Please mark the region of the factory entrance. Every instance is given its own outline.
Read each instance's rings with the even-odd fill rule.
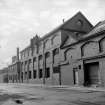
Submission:
[[[84,66],[84,85],[86,86],[97,85],[99,81],[98,73],[99,69],[99,62],[94,62],[90,63],[86,63]]]

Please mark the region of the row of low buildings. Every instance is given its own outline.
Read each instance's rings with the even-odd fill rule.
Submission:
[[[39,84],[60,85],[74,85],[93,86],[91,85],[100,86],[105,86],[105,21],[100,22],[95,26],[92,25],[81,12],[78,12],[78,13],[67,21],[66,21],[61,25],[42,37],[40,37],[37,35],[31,39],[30,40],[30,45],[21,51],[20,52],[18,47],[17,50],[17,55],[13,57],[12,58],[12,64],[7,67],[4,73],[1,73],[0,78],[4,80],[4,82],[17,83],[30,83]]]

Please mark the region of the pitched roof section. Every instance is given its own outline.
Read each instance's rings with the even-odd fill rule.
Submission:
[[[75,15],[65,23],[62,27],[63,29],[67,29],[73,31],[87,32],[85,33],[90,32],[91,29],[92,31],[93,26],[86,18],[81,12],[79,12]]]
[[[81,22],[83,20],[83,22],[85,22],[86,24],[88,24],[88,27],[87,26],[84,26],[84,29],[83,28],[81,28],[81,31],[88,32],[93,28],[93,26],[80,11],[75,14],[73,17],[71,17],[71,18],[63,23],[64,23],[54,29],[55,29],[50,32],[44,35],[44,36],[40,39],[43,40],[48,37],[51,36],[54,33],[62,29],[69,29],[69,30],[80,30],[80,29],[78,29],[79,28],[79,26],[76,27],[77,24],[79,25],[79,23],[77,23],[79,21]],[[76,23],[74,24],[74,23]],[[81,24],[81,23],[80,24]]]
[[[103,21],[102,21],[97,24],[96,25],[93,29],[94,30],[92,30],[87,34],[84,36],[84,38],[97,34],[103,31],[105,31],[105,20]]]
[[[67,23],[63,25],[62,30],[63,30],[62,35],[62,40],[61,49],[63,46],[67,46],[79,40],[86,35],[86,33],[90,32],[93,28],[93,26],[85,17],[81,12],[79,12],[67,22],[65,22]],[[73,40],[74,39],[74,41],[70,41]],[[66,38],[67,37],[69,38]]]
[[[57,27],[53,30],[50,32],[46,34],[42,37],[40,38],[36,35],[33,39],[40,41],[46,39],[46,38],[52,36],[50,35],[54,35],[52,34],[60,30],[74,31],[78,31],[86,33],[90,31],[93,27],[93,26],[85,17],[81,12],[77,12],[79,13],[75,13],[77,14],[73,16],[73,17],[66,21],[64,23]],[[66,42],[64,41],[67,40],[67,36],[65,34],[65,37],[62,37],[62,42]],[[28,48],[25,48],[25,49],[21,51],[21,52],[25,50],[26,49]]]
[[[90,32],[86,34],[80,39],[76,42],[82,41],[88,39],[92,37],[94,37],[103,33],[105,33],[105,20],[103,21],[98,22]],[[68,46],[70,46],[70,44],[65,43],[62,48],[64,48]],[[69,39],[68,38],[68,40],[69,40]]]
[[[22,50],[19,52],[21,53],[27,50],[32,46],[29,45]]]

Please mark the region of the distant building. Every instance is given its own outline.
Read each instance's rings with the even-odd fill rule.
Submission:
[[[8,68],[3,68],[5,69],[0,70],[0,83],[8,83]]]
[[[21,82],[21,64],[19,58],[19,48],[17,48],[17,55],[12,57],[12,64],[8,66],[8,82],[11,83],[16,83]]]

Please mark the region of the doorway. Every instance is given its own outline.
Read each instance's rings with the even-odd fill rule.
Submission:
[[[84,85],[87,86],[93,85],[97,85],[99,81],[98,76],[99,66],[99,62],[91,62],[93,63],[88,63],[84,65]]]
[[[74,70],[73,69],[74,79],[74,83],[76,86],[79,82],[78,71]]]

